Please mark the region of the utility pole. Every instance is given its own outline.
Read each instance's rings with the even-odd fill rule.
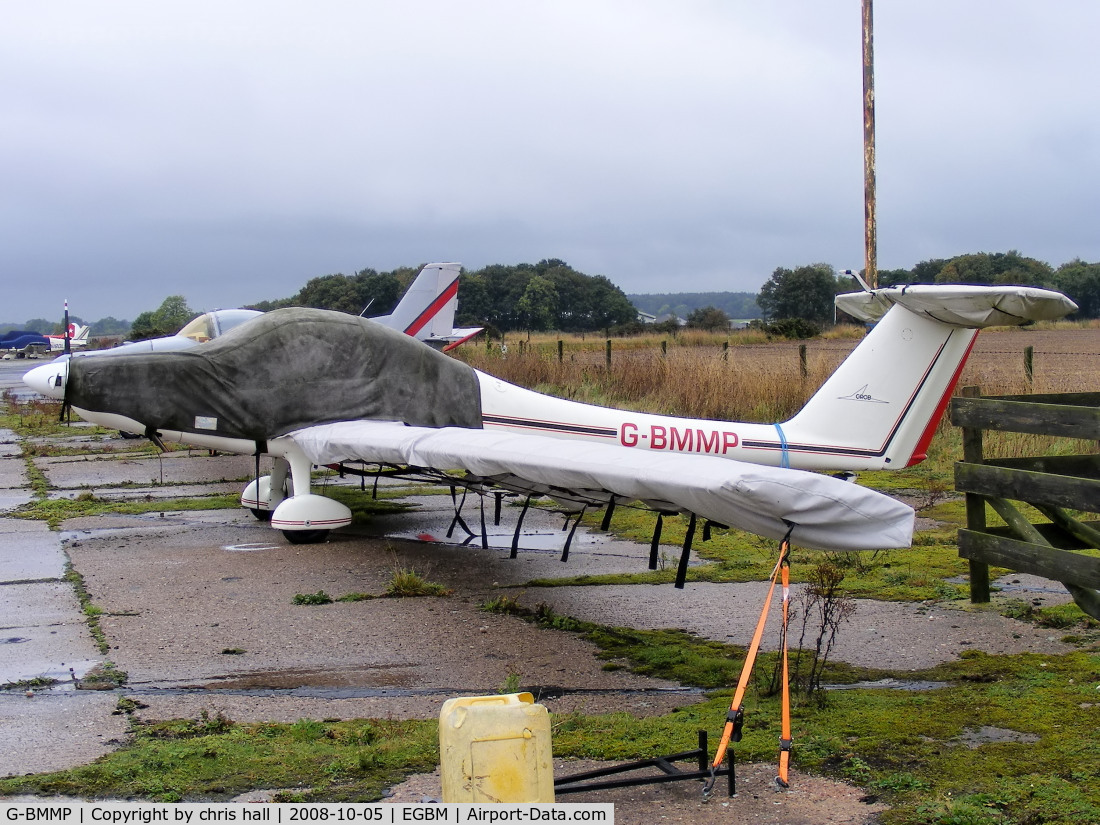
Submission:
[[[878,287],[877,256],[875,150],[874,76],[873,71],[873,21],[872,0],[862,0],[863,80],[864,152],[865,234],[865,279],[872,290]]]

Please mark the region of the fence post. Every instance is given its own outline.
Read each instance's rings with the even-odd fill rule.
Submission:
[[[606,339],[605,354],[606,365],[609,369],[611,367],[612,359],[612,343],[611,339]]]
[[[724,361],[728,361],[729,342],[728,340],[723,342],[722,353]]]
[[[801,380],[806,380],[808,374],[807,351],[807,345],[802,343],[799,347],[800,371]]]
[[[1024,349],[1024,365],[1026,378],[1029,392],[1033,391],[1033,365],[1034,347],[1030,345]]]
[[[971,559],[969,563],[970,597],[972,603],[989,603],[990,597],[989,564]],[[965,499],[967,530],[984,532],[986,528],[986,504],[983,496],[967,492]],[[964,462],[983,464],[983,434],[981,428],[962,428]],[[976,386],[968,386],[961,389],[962,397],[973,398],[981,397],[980,388]]]
[[[561,364],[563,361],[563,340],[558,338],[557,345],[558,360]]]
[[[661,351],[662,357],[667,356],[667,339],[663,339],[661,342]]]

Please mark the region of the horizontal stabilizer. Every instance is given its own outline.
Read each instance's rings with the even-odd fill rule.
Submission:
[[[836,296],[835,303],[840,310],[864,322],[875,323],[895,304],[900,305],[914,313],[955,327],[980,329],[992,326],[1017,325],[1038,321],[1059,319],[1075,311],[1079,307],[1062,293],[1033,287],[1015,286],[977,286],[958,284],[933,285],[917,284],[905,286],[896,286],[864,292],[847,293]]]
[[[893,498],[836,478],[803,471],[761,466],[710,456],[635,451],[621,447],[478,429],[409,427],[389,422],[353,421],[314,426],[290,433],[289,437],[316,465],[355,460],[438,470],[464,470],[489,484],[498,483],[509,489],[576,501],[605,502],[613,495],[618,503],[655,502],[723,524],[779,541],[793,524],[792,542],[805,548],[829,550],[868,550],[911,546],[914,510]]]

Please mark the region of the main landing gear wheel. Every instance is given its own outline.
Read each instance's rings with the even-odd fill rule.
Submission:
[[[323,542],[328,538],[329,530],[288,530],[282,531],[285,538],[292,544],[310,544]]]
[[[271,522],[273,511],[269,509],[250,508],[250,511],[259,522]]]

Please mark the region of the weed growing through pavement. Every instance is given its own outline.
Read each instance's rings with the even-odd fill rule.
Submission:
[[[518,693],[520,689],[520,674],[514,670],[510,670],[499,692],[505,695]]]
[[[315,593],[305,594],[296,594],[293,598],[293,604],[298,605],[320,605],[331,604],[335,600],[323,590],[320,590]]]
[[[389,598],[398,598],[431,596],[442,597],[451,595],[452,591],[440,584],[428,581],[418,572],[412,568],[399,568],[395,569],[388,585],[383,595]]]

